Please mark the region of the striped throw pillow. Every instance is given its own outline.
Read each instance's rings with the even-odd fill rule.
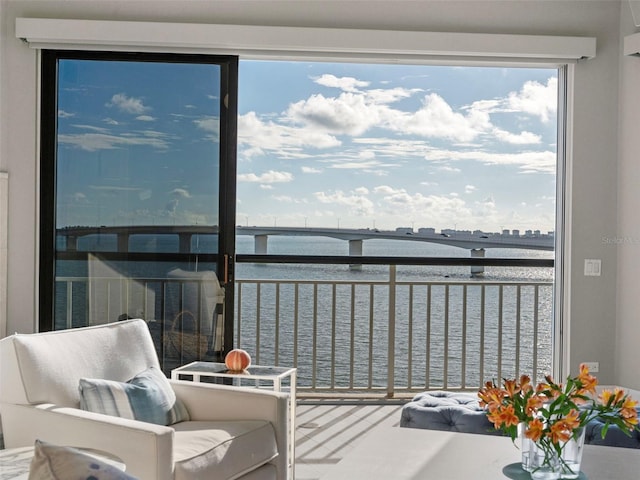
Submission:
[[[151,367],[125,383],[110,380],[81,378],[79,384],[80,396],[81,400],[80,406],[83,410],[147,422],[162,425],[168,425],[189,420],[189,415],[184,405],[176,396],[169,382],[163,373],[157,367]]]

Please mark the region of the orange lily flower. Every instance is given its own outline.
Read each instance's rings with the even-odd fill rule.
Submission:
[[[614,393],[615,395],[614,404],[619,404],[625,397],[625,391],[619,388],[615,388]]]
[[[542,436],[544,425],[542,421],[537,417],[528,423],[528,427],[525,433],[525,436],[535,442],[537,442]]]
[[[520,388],[522,392],[526,394],[533,390],[533,386],[531,384],[531,380],[529,376],[527,375],[521,375],[520,380]]]
[[[525,411],[528,416],[532,416],[543,404],[543,403],[542,399],[538,396],[532,396],[527,399],[527,402],[525,407]]]
[[[512,426],[517,426],[520,422],[518,417],[515,415],[515,411],[513,405],[508,405],[499,411],[499,416],[502,424],[507,427]]]
[[[508,397],[511,398],[515,397],[520,391],[520,387],[515,380],[505,380],[504,383],[504,387]]]
[[[582,386],[581,393],[584,391],[592,394],[596,394],[596,388],[598,381],[596,377],[589,374],[589,370],[586,364],[580,364],[580,373],[577,378],[581,382]]]
[[[567,442],[571,437],[565,421],[559,421],[551,425],[548,435],[553,443]]]
[[[579,412],[575,410],[571,410],[567,415],[564,420],[565,425],[568,429],[573,430],[579,427],[580,423]]]

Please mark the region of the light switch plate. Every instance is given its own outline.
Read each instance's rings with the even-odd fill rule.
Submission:
[[[601,259],[585,259],[584,268],[584,276],[601,276]]]
[[[590,373],[599,373],[599,362],[583,362],[588,368]]]

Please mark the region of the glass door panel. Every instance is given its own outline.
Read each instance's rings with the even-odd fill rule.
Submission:
[[[54,319],[49,329],[62,329],[139,318],[146,320],[166,371],[188,361],[219,358],[223,348],[223,313],[224,291],[220,284],[221,259],[233,250],[221,240],[220,185],[228,159],[222,144],[229,128],[222,125],[229,120],[224,103],[229,65],[215,57],[147,54],[96,54],[60,52],[43,57],[43,75],[55,73],[55,135],[43,136],[43,179],[52,183],[51,205],[45,204],[47,195],[43,192],[42,221],[54,224],[54,257],[42,267],[52,266],[51,312]],[[52,107],[43,99],[43,123]],[[43,242],[48,241],[47,230],[43,225]],[[52,136],[55,144],[45,144]]]

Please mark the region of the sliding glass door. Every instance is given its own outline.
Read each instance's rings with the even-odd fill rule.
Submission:
[[[42,51],[42,73],[40,330],[54,330],[140,318],[146,319],[166,370],[195,359],[219,359],[231,344],[232,326],[224,317],[232,318],[233,270],[230,260],[234,253],[237,58],[196,55]]]

